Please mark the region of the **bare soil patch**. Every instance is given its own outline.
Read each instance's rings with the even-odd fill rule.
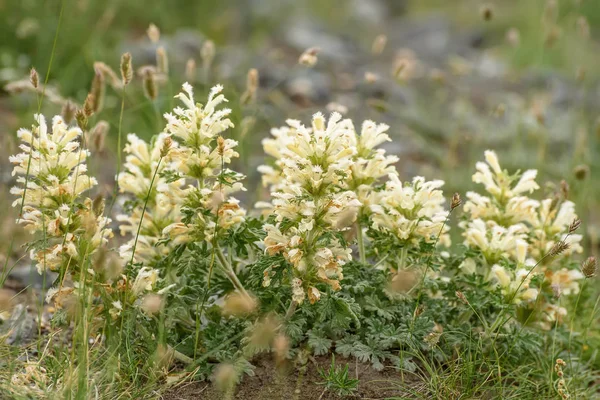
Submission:
[[[245,376],[242,381],[235,389],[233,399],[256,400],[273,400],[277,399],[296,400],[305,399],[326,400],[341,399],[331,391],[324,391],[325,387],[318,383],[323,381],[318,372],[318,367],[328,369],[332,361],[327,357],[317,357],[309,362],[304,373],[290,364],[278,369],[269,357],[262,357],[253,361],[256,368],[254,376]],[[369,364],[357,363],[353,360],[341,358],[336,358],[336,364],[341,365],[348,364],[352,378],[359,378],[358,390],[349,399],[384,399],[411,395],[401,387],[410,384],[412,390],[418,391],[418,383],[405,375],[403,386],[400,373],[390,366],[381,371],[374,370]],[[163,400],[190,400],[195,399],[212,400],[223,399],[224,395],[211,382],[192,382],[168,389],[163,396]]]

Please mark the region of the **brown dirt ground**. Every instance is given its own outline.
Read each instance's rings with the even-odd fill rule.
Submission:
[[[245,376],[242,382],[238,385],[232,398],[247,400],[278,400],[282,399],[291,400],[331,400],[341,398],[332,393],[324,391],[324,386],[317,384],[322,380],[316,367],[329,368],[331,360],[327,357],[318,357],[308,364],[307,372],[303,375],[291,365],[281,368],[276,368],[274,363],[269,357],[262,357],[253,361],[255,368],[255,376]],[[336,358],[336,364],[342,365],[349,364],[351,377],[355,378],[357,374],[360,380],[356,394],[348,399],[376,399],[399,398],[412,398],[409,394],[400,388],[401,376],[393,367],[386,368],[382,371],[376,371],[367,364],[357,363],[353,360]],[[213,385],[207,382],[190,382],[167,390],[163,395],[163,400],[192,400],[196,399],[209,400],[228,398]],[[411,390],[418,390],[419,383],[412,381]]]

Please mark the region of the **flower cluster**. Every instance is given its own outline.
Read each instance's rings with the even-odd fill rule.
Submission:
[[[508,270],[503,267],[496,264],[491,269],[493,276],[499,285],[504,296],[510,301],[516,304],[520,304],[522,302],[529,302],[533,301],[537,298],[539,291],[535,288],[530,288],[531,276],[526,268],[521,268],[515,271]]]
[[[185,82],[182,93],[175,96],[183,102],[186,108],[176,107],[172,113],[164,114],[167,121],[165,132],[179,142],[168,154],[169,166],[166,171],[171,176],[186,179],[192,183],[184,192],[179,192],[175,197],[168,185],[158,185],[158,192],[170,197],[179,205],[184,216],[181,222],[173,222],[162,231],[176,243],[184,243],[194,240],[211,241],[220,234],[239,224],[245,220],[246,211],[240,207],[238,200],[229,195],[235,191],[245,190],[241,182],[244,176],[225,167],[234,158],[240,155],[234,150],[238,143],[234,140],[222,138],[221,133],[234,126],[228,116],[232,110],[226,109],[216,109],[220,104],[227,101],[221,92],[222,86],[216,86],[212,89],[205,106],[195,103],[191,86]]]
[[[397,174],[393,164],[399,160],[396,156],[386,155],[386,150],[376,147],[383,143],[391,140],[387,134],[389,127],[384,124],[377,124],[370,120],[363,122],[360,134],[356,131],[350,119],[342,119],[339,113],[333,113],[331,117],[338,129],[345,132],[344,153],[343,157],[345,164],[341,171],[346,171],[344,176],[334,174],[332,182],[344,189],[354,192],[361,203],[363,211],[368,212],[374,186],[379,180],[391,174]],[[262,176],[263,185],[268,186],[272,192],[278,192],[286,182],[283,173],[290,156],[288,146],[293,146],[294,141],[300,130],[305,129],[299,121],[289,120],[287,126],[271,129],[272,137],[262,140],[264,152],[274,158],[272,165],[261,165],[258,169]],[[317,121],[322,121],[323,117],[319,113],[315,117]],[[263,204],[266,208],[270,208],[270,204]],[[332,163],[330,167],[337,167]],[[333,155],[336,150],[331,150]],[[317,173],[323,173],[317,169]],[[303,157],[302,153],[297,155]]]
[[[133,195],[133,200],[128,208],[128,214],[117,215],[117,220],[121,222],[120,229],[121,235],[132,235],[131,239],[120,248],[121,256],[125,259],[131,259],[134,246],[135,246],[134,262],[143,262],[148,263],[159,260],[173,249],[171,244],[157,246],[159,241],[163,236],[163,230],[169,225],[180,222],[181,218],[180,207],[180,199],[185,196],[184,179],[169,180],[163,172],[172,166],[163,155],[168,150],[173,151],[175,146],[166,134],[161,133],[150,144],[145,142],[134,134],[129,134],[127,143],[124,150],[127,154],[123,172],[119,173],[118,180],[120,193],[127,193]]]
[[[296,120],[287,120],[288,127],[272,131],[276,139],[264,141],[265,150],[276,157],[275,167],[261,167],[264,182],[272,185],[272,208],[276,223],[266,225],[265,251],[271,255],[282,254],[292,266],[293,301],[300,303],[308,296],[312,304],[322,295],[316,285],[322,281],[334,290],[340,290],[339,281],[343,279],[342,266],[351,259],[351,250],[343,245],[338,233],[347,229],[355,222],[361,204],[354,192],[348,189],[348,182],[351,178],[354,158],[357,153],[356,134],[349,120],[342,120],[338,113],[333,113],[327,122],[321,113],[313,115],[312,125],[309,129]],[[268,286],[273,272],[270,267],[264,271],[264,285]]]
[[[79,273],[89,260],[89,256],[106,243],[113,233],[108,227],[111,220],[103,216],[104,204],[101,199],[93,200],[81,197],[83,193],[97,184],[95,178],[88,176],[85,161],[90,153],[80,145],[81,129],[74,127],[69,127],[60,116],[55,116],[52,121],[52,128],[50,132],[45,119],[42,115],[35,115],[36,125],[30,130],[22,129],[18,130],[18,136],[24,143],[20,146],[24,153],[9,157],[14,166],[13,175],[20,174],[16,181],[21,185],[11,189],[11,193],[19,196],[12,206],[23,205],[22,214],[19,220],[31,234],[37,233],[43,237],[31,251],[31,258],[36,262],[38,271],[67,269],[74,273]]]
[[[318,296],[318,290],[307,281],[307,271],[317,270],[319,279],[338,289],[341,276],[341,265],[349,259],[349,250],[339,246],[339,240],[328,236],[327,243],[317,245],[315,240],[327,232],[338,232],[348,228],[359,218],[370,216],[369,227],[395,236],[405,245],[414,245],[421,241],[434,242],[438,236],[441,243],[449,244],[448,227],[444,224],[449,213],[443,208],[444,199],[439,180],[428,182],[422,177],[415,177],[411,184],[403,185],[394,166],[399,158],[386,154],[385,150],[377,147],[390,139],[387,133],[389,126],[365,120],[359,134],[351,121],[334,112],[327,124],[321,114],[314,115],[311,128],[304,127],[299,121],[289,120],[287,126],[271,130],[272,137],[262,141],[265,152],[274,158],[273,164],[259,167],[264,185],[269,186],[272,193],[272,202],[259,204],[275,214],[277,225],[267,225],[266,251],[270,254],[282,254],[295,267],[294,296],[298,301],[305,291],[313,302]],[[362,226],[358,225],[359,250],[365,251],[362,241]],[[265,272],[265,283],[269,282],[271,272],[269,268]],[[337,258],[337,263],[328,262]]]
[[[467,244],[478,248],[484,252],[495,249],[491,243],[478,242],[471,239],[479,236],[476,231],[482,231],[484,222],[485,227],[493,232],[500,230],[507,232],[505,243],[509,245],[514,244],[514,240],[524,236],[529,239],[531,256],[537,259],[547,256],[556,243],[564,241],[569,244],[569,248],[564,254],[583,251],[579,243],[582,239],[581,235],[569,233],[569,226],[577,217],[574,211],[574,203],[565,199],[559,204],[555,199],[546,199],[540,202],[525,196],[540,188],[535,181],[537,170],[528,170],[521,174],[511,175],[500,167],[496,154],[492,151],[485,151],[486,163],[482,162],[476,164],[477,171],[473,176],[473,182],[485,185],[487,196],[468,191],[464,209],[469,215],[469,221],[462,224]]]
[[[451,244],[447,233],[449,228],[445,223],[448,216],[448,211],[444,209],[445,198],[440,187],[445,183],[441,180],[427,181],[422,177],[415,177],[410,184],[403,185],[396,174],[390,174],[383,191],[374,193],[371,207],[372,215],[372,225],[374,229],[386,231],[393,234],[405,243],[416,244],[420,241],[433,242],[438,238],[439,242],[446,245]]]
[[[581,242],[582,236],[574,233],[574,225],[577,221],[573,203],[567,200],[547,199],[539,201],[527,197],[540,187],[535,181],[538,171],[530,170],[512,175],[501,168],[496,154],[492,151],[485,151],[486,162],[476,163],[477,172],[473,176],[473,182],[484,185],[487,194],[483,195],[473,192],[468,192],[464,208],[468,216],[460,225],[463,229],[464,244],[481,254],[486,277],[493,277],[505,295],[518,304],[539,300],[536,305],[542,315],[541,320],[556,321],[564,311],[557,308],[549,302],[553,297],[552,289],[566,295],[579,293],[579,281],[585,276],[579,271],[564,267],[557,271],[552,268],[552,263],[558,255],[567,256],[574,252],[582,252]],[[539,289],[529,287],[531,278],[543,271],[544,283]],[[516,266],[516,270],[508,270],[498,264],[503,260],[507,260]],[[543,287],[546,291],[545,296],[541,296]]]

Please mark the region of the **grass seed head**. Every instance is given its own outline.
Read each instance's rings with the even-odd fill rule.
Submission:
[[[166,75],[168,75],[169,69],[169,63],[167,53],[164,47],[162,46],[161,46],[156,49],[156,61],[157,69],[158,73]]]
[[[93,109],[94,113],[98,113],[102,110],[104,101],[106,88],[104,75],[101,70],[96,70],[92,83],[90,92],[93,96]]]
[[[582,39],[589,39],[590,37],[590,26],[586,17],[584,16],[579,16],[577,20],[577,27],[578,33]]]
[[[553,47],[556,42],[562,37],[562,31],[559,27],[554,25],[547,31],[545,39],[545,46],[549,48]]]
[[[542,18],[542,22],[546,24],[551,24],[555,22],[557,18],[558,7],[557,0],[547,0],[544,8]]]
[[[557,256],[568,250],[570,246],[567,242],[563,241],[559,241],[552,247],[549,253],[550,256]]]
[[[579,228],[581,224],[581,220],[578,218],[577,218],[573,220],[569,227],[568,233],[570,234],[574,232]]]
[[[382,34],[380,34],[373,41],[371,50],[373,55],[378,55],[382,54],[385,48],[387,41],[387,36]]]
[[[32,85],[35,89],[37,89],[39,85],[39,77],[38,73],[34,67],[32,67],[30,71],[30,81]]]
[[[551,284],[551,286],[550,286],[553,293],[553,296],[558,299],[561,295],[561,289],[559,284]]]
[[[589,166],[582,164],[575,167],[573,172],[576,179],[580,181],[584,180],[589,176],[590,170]]]
[[[520,43],[520,31],[516,28],[513,27],[508,30],[506,34],[506,40],[508,44],[512,47],[518,47]]]
[[[493,8],[491,4],[485,4],[481,6],[480,11],[481,18],[485,21],[490,21],[492,20],[494,15]]]
[[[92,203],[92,210],[95,217],[97,217],[103,215],[105,208],[105,200],[103,196],[101,195],[97,195],[94,199]]]
[[[581,270],[583,274],[586,278],[591,278],[595,276],[597,268],[597,261],[595,257],[591,256],[590,256],[582,263]]]
[[[143,75],[143,83],[144,91],[145,95],[149,100],[154,101],[158,98],[158,90],[157,86],[154,72],[150,69],[145,69]]]
[[[173,141],[171,137],[169,136],[164,139],[160,154],[161,158],[163,158],[167,156],[172,147],[173,143]]]
[[[109,126],[108,122],[101,120],[92,128],[90,133],[91,145],[91,150],[94,152],[103,152],[104,150],[105,140],[108,134]]]
[[[331,102],[327,104],[326,109],[330,112],[337,112],[342,115],[344,115],[348,113],[348,107],[342,104],[335,102]]]
[[[318,60],[318,54],[320,50],[320,49],[316,47],[312,47],[307,49],[303,52],[299,58],[298,63],[301,65],[308,67],[313,67],[317,64]]]
[[[206,40],[203,44],[203,45],[201,49],[201,58],[203,62],[203,65],[205,69],[209,69],[211,66],[213,62],[216,52],[215,45],[213,41],[211,40]]]
[[[470,304],[469,303],[468,299],[466,297],[463,292],[459,291],[456,291],[455,293],[458,299],[466,305]]]
[[[453,210],[460,206],[462,202],[462,200],[459,193],[454,193],[451,203],[451,210]]]
[[[122,77],[120,78],[114,70],[109,66],[103,62],[96,61],[93,66],[95,73],[101,73],[103,80],[108,79],[109,83],[115,90],[120,90],[123,86]]]
[[[146,32],[148,37],[152,43],[157,43],[160,39],[160,31],[159,29],[155,24],[151,23],[148,28]]]
[[[196,61],[192,58],[190,58],[186,63],[185,72],[185,76],[187,81],[191,83],[195,81],[196,79]]]
[[[372,84],[378,81],[379,80],[379,76],[373,72],[367,71],[364,76],[365,81],[369,84]]]
[[[74,118],[77,111],[77,108],[74,103],[70,100],[66,100],[62,108],[61,115],[63,119],[67,125],[70,124],[73,119]]]
[[[87,130],[88,118],[86,115],[86,112],[82,109],[80,109],[76,111],[75,116],[76,121],[79,128],[83,131]]]
[[[441,332],[432,331],[427,335],[425,336],[424,341],[430,348],[433,348],[438,344],[442,334]]]
[[[122,80],[123,85],[128,85],[131,81],[133,77],[133,73],[132,58],[130,53],[127,52],[122,55],[121,59],[120,68]]]
[[[256,95],[259,85],[259,74],[257,69],[253,68],[248,71],[247,75],[246,90],[241,97],[241,103],[246,104],[252,102],[256,99]]]
[[[565,181],[567,180],[562,180],[560,183],[560,188],[563,199],[566,200],[569,198],[570,189],[569,184]]]
[[[95,103],[95,99],[93,94],[92,93],[88,93],[85,100],[82,111],[86,118],[87,118],[91,117],[94,113]]]

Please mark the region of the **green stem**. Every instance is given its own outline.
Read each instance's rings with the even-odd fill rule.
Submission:
[[[578,307],[580,301],[581,295],[585,288],[586,282],[587,284],[587,278],[583,283],[578,294],[573,312],[571,319],[569,332],[568,347],[569,362],[572,363],[572,355],[571,357],[572,352],[571,350],[572,338],[574,327],[574,323]]]
[[[169,345],[168,349],[173,352],[173,357],[177,360],[187,365],[191,364],[195,361],[193,359],[180,352]]]
[[[358,244],[359,256],[361,264],[366,264],[366,255],[365,246],[362,228],[360,224],[360,223],[357,222],[357,236]]]
[[[229,263],[226,259],[221,249],[217,245],[216,249],[216,254],[223,271],[236,289],[245,296],[250,297],[237,276],[233,269]]]

